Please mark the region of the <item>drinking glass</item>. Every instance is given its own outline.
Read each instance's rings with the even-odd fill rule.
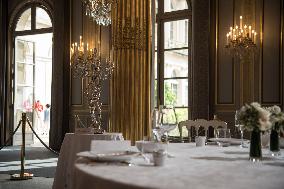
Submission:
[[[218,145],[223,147],[231,145],[230,144],[230,142],[229,141],[231,137],[231,134],[230,129],[218,128],[220,129],[216,129],[215,136]]]
[[[177,118],[176,113],[174,107],[163,107],[162,111],[161,126],[162,132],[166,137],[165,141],[168,142],[168,134],[169,132],[177,127]]]
[[[244,127],[240,122],[238,118],[239,111],[237,110],[235,114],[235,126],[239,129],[241,136],[241,141],[240,148],[247,148],[247,144],[246,146],[243,139],[244,131]]]

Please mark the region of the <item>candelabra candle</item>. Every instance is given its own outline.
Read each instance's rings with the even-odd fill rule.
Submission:
[[[234,55],[237,55],[241,57],[247,56],[255,52],[256,46],[256,34],[255,30],[253,30],[251,26],[247,26],[246,23],[243,27],[243,18],[244,17],[240,16],[240,26],[239,28],[237,24],[235,27],[230,27],[230,33],[229,31],[226,35],[227,38],[225,47]]]
[[[86,88],[84,93],[88,101],[89,109],[90,111],[91,123],[90,127],[92,127],[95,129],[95,133],[103,133],[103,129],[101,127],[101,119],[102,121],[101,108],[102,107],[101,98],[102,84],[103,80],[109,79],[113,73],[114,65],[110,60],[106,60],[105,64],[102,64],[100,55],[96,48],[89,48],[88,42],[85,47],[80,35],[80,45],[77,49],[77,43],[72,44],[71,51],[71,60],[72,76],[83,79],[84,78],[88,78],[88,84]]]

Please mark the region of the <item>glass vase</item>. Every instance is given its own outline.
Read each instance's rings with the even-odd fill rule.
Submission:
[[[263,160],[262,159],[262,155],[261,142],[261,138],[260,131],[256,130],[253,130],[251,133],[250,151],[250,159],[249,157],[250,161],[251,161],[255,162]]]
[[[279,156],[280,154],[279,136],[279,132],[277,130],[273,129],[272,128],[270,135],[270,152],[272,156]]]

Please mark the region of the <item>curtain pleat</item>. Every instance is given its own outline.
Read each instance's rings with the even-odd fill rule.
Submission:
[[[113,53],[113,59],[115,67],[111,83],[111,114],[109,130],[113,132],[122,132],[125,138],[134,142],[136,140],[141,140],[145,136],[150,134],[150,97],[151,53],[151,35],[151,29],[150,0],[118,0],[117,5],[113,8],[112,15],[112,34],[114,50]]]

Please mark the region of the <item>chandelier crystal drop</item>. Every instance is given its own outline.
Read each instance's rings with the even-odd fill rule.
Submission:
[[[87,15],[93,18],[93,20],[97,22],[98,26],[99,25],[107,26],[111,24],[111,12],[112,6],[114,6],[117,2],[117,0],[82,0],[86,8],[86,15]]]
[[[243,19],[241,15],[240,18],[240,26],[236,25],[235,27],[230,27],[230,32],[226,33],[226,38],[227,36],[225,48],[227,48],[232,55],[237,56],[241,58],[245,57],[249,57],[250,55],[255,53],[256,49],[256,43],[257,37],[256,39],[257,34],[255,30],[251,28],[253,27],[251,26],[243,25]]]

